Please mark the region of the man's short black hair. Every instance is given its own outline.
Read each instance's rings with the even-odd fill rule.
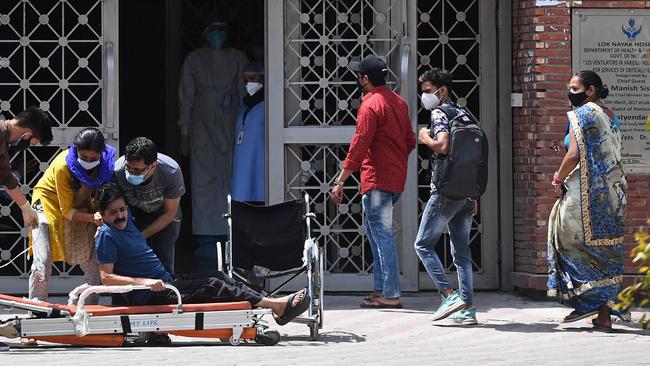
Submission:
[[[15,118],[19,127],[32,129],[32,137],[39,139],[42,145],[48,145],[53,140],[53,136],[51,128],[51,123],[48,114],[39,108],[32,106],[27,109],[19,113]]]
[[[452,75],[449,71],[438,68],[434,68],[425,72],[419,77],[418,81],[421,83],[427,81],[438,88],[446,86],[449,92],[452,90],[453,79]]]
[[[98,191],[97,200],[100,212],[105,211],[110,203],[120,198],[124,199],[124,194],[117,185],[113,182],[108,182],[101,185]]]
[[[130,141],[127,145],[125,149],[125,157],[127,161],[135,161],[144,160],[145,164],[149,165],[156,161],[158,152],[156,145],[153,141],[145,137],[136,137]]]

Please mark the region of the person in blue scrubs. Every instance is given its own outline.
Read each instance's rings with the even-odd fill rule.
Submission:
[[[243,98],[236,124],[233,166],[232,196],[234,200],[243,201],[255,204],[265,204],[265,153],[266,149],[265,118],[264,85],[264,67],[255,61],[246,66],[243,72],[243,79],[247,92]]]

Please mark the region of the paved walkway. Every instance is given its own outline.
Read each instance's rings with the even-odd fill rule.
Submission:
[[[217,342],[173,337],[174,346],[162,348],[76,348],[44,344],[35,349],[21,348],[17,340],[6,340],[12,347],[11,351],[0,353],[0,365],[68,365],[82,362],[87,365],[252,365],[406,365],[410,364],[431,365],[650,365],[650,332],[618,324],[612,333],[596,331],[585,321],[562,325],[557,323],[570,311],[556,303],[532,300],[508,293],[482,293],[476,295],[479,326],[433,326],[429,319],[434,308],[438,303],[437,295],[419,294],[403,298],[404,310],[368,310],[358,308],[359,298],[350,296],[326,296],[325,328],[319,341],[309,341],[307,326],[298,324],[277,327],[282,335],[282,342],[273,348],[246,343],[235,347]],[[0,318],[7,318],[8,312],[0,312]],[[641,313],[635,312],[634,317],[638,319]]]

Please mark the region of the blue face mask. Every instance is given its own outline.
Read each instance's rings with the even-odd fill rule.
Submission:
[[[92,162],[87,162],[81,159],[82,158],[77,158],[77,161],[81,166],[83,168],[86,170],[90,170],[96,167],[100,164],[100,160],[99,160]]]
[[[227,37],[225,32],[223,31],[215,30],[207,33],[206,38],[209,44],[216,49],[221,49],[223,46],[225,42]]]
[[[125,169],[125,175],[127,182],[133,185],[139,185],[143,183],[145,179],[145,174],[139,175],[132,175],[129,171]]]

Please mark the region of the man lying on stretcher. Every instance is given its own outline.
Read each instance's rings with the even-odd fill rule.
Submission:
[[[294,319],[308,308],[309,300],[305,289],[281,298],[271,298],[265,297],[219,271],[204,273],[180,274],[174,278],[166,270],[135,225],[119,188],[113,183],[105,183],[100,189],[97,197],[104,224],[99,227],[96,239],[97,258],[99,265],[102,285],[148,285],[152,290],[138,290],[127,294],[128,305],[157,305],[178,303],[173,292],[163,288],[164,283],[169,283],[178,289],[182,296],[183,303],[203,303],[249,301],[252,306],[271,309],[275,315],[275,320],[279,325],[283,325]]]

